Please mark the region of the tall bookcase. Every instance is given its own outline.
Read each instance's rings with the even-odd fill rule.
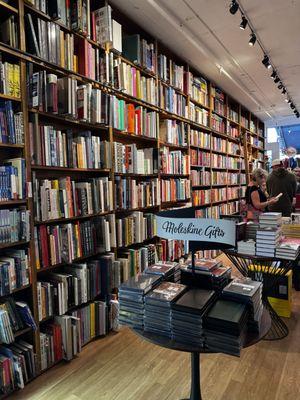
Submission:
[[[20,98],[1,94],[0,99],[12,101],[14,110],[23,112],[24,144],[0,144],[1,158],[24,157],[26,165],[27,199],[0,202],[0,209],[25,207],[30,213],[30,241],[0,245],[0,256],[8,247],[28,249],[30,257],[31,283],[9,295],[27,302],[31,308],[38,327],[36,331],[28,328],[15,334],[34,344],[38,371],[41,372],[40,330],[54,317],[39,318],[38,281],[49,279],[49,273],[59,271],[68,264],[83,263],[101,255],[112,254],[117,258],[128,254],[129,249],[138,249],[149,244],[158,245],[163,249],[163,258],[176,259],[183,251],[181,244],[162,245],[155,236],[155,229],[150,229],[144,240],[128,239],[126,245],[117,242],[108,249],[86,252],[79,256],[75,255],[70,262],[52,262],[46,267],[40,266],[37,257],[37,243],[43,226],[46,232],[66,224],[77,224],[109,216],[117,227],[124,223],[128,233],[133,213],[141,212],[148,216],[164,209],[181,206],[191,202],[197,207],[199,216],[218,217],[222,214],[238,212],[238,202],[243,195],[253,166],[264,166],[264,124],[253,114],[190,66],[152,36],[115,9],[112,16],[122,25],[124,32],[132,34],[138,33],[151,44],[153,70],[132,62],[114,49],[103,49],[101,45],[83,33],[65,26],[60,20],[55,20],[34,6],[34,1],[11,0],[7,2],[0,1],[0,12],[8,16],[14,15],[18,28],[19,44],[17,48],[0,42],[1,59],[20,64]],[[110,106],[107,110],[106,121],[96,123],[80,119],[75,116],[58,114],[30,104],[27,93],[32,89],[28,84],[29,73],[43,71],[50,76],[72,78],[78,85],[89,85],[110,98]],[[111,182],[113,195],[109,210],[83,215],[45,219],[36,218],[38,200],[34,189],[36,181],[60,179],[67,176],[76,183],[95,179],[106,178]],[[36,162],[33,148],[41,126],[53,126],[56,132],[69,132],[70,140],[79,137],[82,132],[90,131],[92,136],[107,144],[106,157],[110,158],[111,163],[100,168],[79,168],[75,166],[48,165]],[[71,36],[76,44],[74,48],[80,68],[74,64],[72,70],[66,67],[71,60],[61,60],[60,65],[30,52],[27,15],[51,24],[65,37]],[[122,152],[127,145],[135,145],[135,151],[144,150],[144,156],[151,152],[154,160],[152,173],[129,172],[119,167],[118,149]],[[82,70],[83,57],[88,55],[81,50],[88,46],[107,62],[107,70],[115,64],[115,72],[110,71],[110,79],[101,80]],[[146,95],[135,96],[131,93],[137,89],[127,83],[130,88],[125,90],[112,83],[112,76],[116,74],[118,64],[130,69],[130,77],[139,75]],[[138,190],[134,208],[130,206],[132,199],[122,206],[116,206],[117,197],[121,192],[120,203],[125,189],[129,191],[132,183],[140,188],[151,187],[151,196],[143,198]],[[67,309],[67,314],[91,303],[104,296],[98,295],[84,303]],[[130,128],[128,117],[134,111],[135,121],[134,130]],[[91,2],[91,11],[102,6],[101,2]],[[117,112],[117,107],[126,111],[127,118]],[[139,128],[136,118],[144,122]],[[165,69],[158,70],[165,62]]]

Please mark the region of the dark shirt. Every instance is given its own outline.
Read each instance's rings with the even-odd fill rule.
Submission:
[[[252,186],[247,186],[245,195],[246,199],[246,203],[249,204],[250,204],[254,207],[251,196],[253,192],[258,191],[260,202],[262,203],[267,201],[267,198],[264,192],[258,187],[254,185]]]

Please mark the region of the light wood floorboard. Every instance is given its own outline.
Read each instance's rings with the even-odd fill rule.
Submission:
[[[120,332],[89,344],[78,357],[69,363],[61,363],[36,379],[23,390],[11,396],[10,400],[175,400],[188,397],[190,380],[190,359],[188,354],[164,349],[144,341],[125,327]],[[294,292],[293,318],[287,320],[291,331],[288,337],[280,341],[271,342],[263,341],[250,348],[243,350],[240,358],[217,354],[201,356],[201,374],[202,394],[204,400],[300,400],[300,394],[300,292]]]

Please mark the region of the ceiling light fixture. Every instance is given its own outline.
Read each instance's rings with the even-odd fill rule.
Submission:
[[[287,98],[285,98],[284,101],[288,103],[291,101]]]
[[[275,78],[277,74],[275,70],[274,69],[271,75],[271,78],[274,79],[275,79]]]
[[[269,57],[265,54],[263,59],[262,61],[263,65],[267,68],[272,68],[272,66],[269,61]]]
[[[278,89],[280,89],[280,91],[283,87],[283,85],[281,81],[279,85],[278,84]]]
[[[282,95],[286,94],[286,90],[283,86]]]
[[[237,10],[238,12],[239,6],[239,5],[236,0],[232,0],[232,2],[231,2],[229,10],[232,15],[236,14]]]
[[[242,20],[240,24],[240,29],[245,30],[247,26],[248,22],[248,21],[244,15],[242,16]]]
[[[250,39],[248,44],[250,45],[248,46],[254,46],[255,43],[257,39],[256,40],[256,35],[252,32],[250,36]]]
[[[276,76],[275,80],[274,78],[274,83],[278,83],[280,80],[278,76]]]
[[[292,102],[290,105],[291,109],[295,109],[295,106]]]

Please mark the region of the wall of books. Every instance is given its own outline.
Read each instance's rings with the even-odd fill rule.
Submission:
[[[250,166],[263,165],[264,125],[251,113],[165,47],[160,42],[117,11],[99,1],[79,0],[0,0],[1,21],[0,42],[0,263],[1,270],[0,313],[1,397],[21,388],[36,376],[63,359],[70,360],[88,343],[96,337],[107,335],[114,326],[114,304],[120,283],[160,259],[175,260],[187,253],[185,242],[157,240],[155,226],[155,213],[163,209],[183,206],[190,202],[197,207],[198,216],[215,216],[238,211],[238,201],[243,196]]]

